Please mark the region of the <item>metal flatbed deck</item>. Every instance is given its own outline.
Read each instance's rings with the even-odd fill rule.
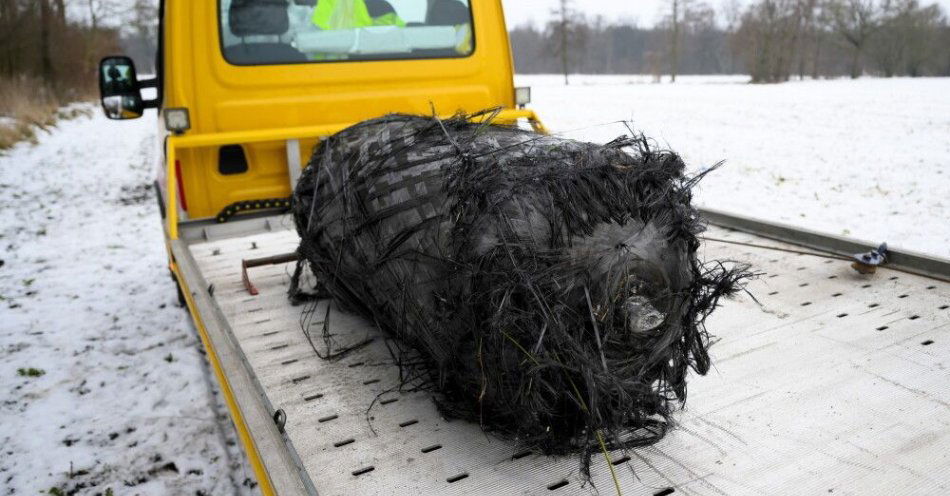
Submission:
[[[711,226],[707,240],[700,255],[708,259],[734,259],[750,262],[762,275],[748,287],[761,306],[746,295],[726,302],[706,324],[717,340],[712,348],[713,370],[705,377],[691,376],[686,410],[678,415],[679,426],[657,445],[612,457],[625,495],[846,494],[950,494],[950,283],[884,268],[871,276],[859,276],[844,261],[748,246],[752,244],[802,251],[800,247],[733,230]],[[577,458],[553,459],[519,451],[515,445],[483,434],[476,424],[442,419],[428,394],[389,392],[399,379],[380,332],[370,323],[340,311],[329,301],[320,302],[308,331],[318,347],[328,305],[330,331],[342,342],[376,336],[373,344],[335,363],[318,359],[300,324],[303,307],[290,306],[286,296],[292,264],[255,268],[250,275],[261,294],[251,297],[241,283],[241,261],[294,251],[298,241],[287,219],[273,218],[242,224],[185,229],[186,239],[173,248],[213,344],[258,451],[279,494],[361,495],[404,494],[584,494],[597,492],[580,478]],[[592,477],[599,494],[615,493],[605,459],[594,458]],[[278,408],[286,412],[285,434],[280,434],[269,416]]]

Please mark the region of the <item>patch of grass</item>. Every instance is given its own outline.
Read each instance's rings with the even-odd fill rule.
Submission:
[[[62,107],[68,102],[66,97],[59,95],[40,79],[25,77],[0,78],[0,117],[5,117],[7,122],[0,124],[0,150],[5,150],[22,141],[37,142],[36,129],[47,130],[60,119],[70,119],[89,114],[89,110],[72,107]]]
[[[30,367],[28,368],[19,368],[17,372],[19,376],[24,377],[38,377],[42,376],[46,373],[45,370]]]
[[[8,149],[18,142],[29,139],[30,140],[34,139],[35,136],[29,126],[22,126],[18,122],[15,126],[10,126],[0,125],[0,150]]]
[[[63,108],[58,110],[56,115],[59,120],[71,120],[80,117],[92,117],[92,111],[86,108],[71,107],[69,108]]]

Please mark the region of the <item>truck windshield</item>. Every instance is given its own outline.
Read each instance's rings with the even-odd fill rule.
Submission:
[[[259,65],[367,60],[465,57],[474,51],[474,34],[469,0],[219,0],[220,26],[223,54],[227,61],[236,65]]]

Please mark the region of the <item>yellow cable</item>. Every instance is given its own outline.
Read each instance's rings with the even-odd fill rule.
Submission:
[[[607,462],[618,496],[622,496],[622,493],[619,481],[616,474],[612,461],[607,450],[600,431],[599,429],[596,433],[602,452]]]

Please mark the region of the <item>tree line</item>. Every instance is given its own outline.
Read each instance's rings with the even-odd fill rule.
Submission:
[[[757,0],[743,7],[739,0],[722,0],[717,9],[703,0],[667,0],[667,14],[652,28],[586,15],[569,0],[560,0],[560,6],[544,27],[520,26],[511,30],[511,43],[518,73],[671,74],[750,74],[754,82],[780,82],[795,77],[859,76],[863,74],[886,76],[950,76],[950,25],[939,5],[924,5],[918,0]],[[67,96],[94,88],[96,63],[105,54],[123,52],[134,56],[142,74],[154,71],[156,0],[0,0],[0,79],[31,78],[52,91]]]
[[[724,0],[718,10],[702,0],[668,0],[667,14],[654,26],[646,28],[623,22],[609,22],[598,16],[587,16],[567,0],[561,0],[550,21],[540,29],[530,24],[511,29],[511,42],[517,73],[563,73],[600,74],[669,74],[675,80],[676,74],[750,74],[754,82],[782,82],[794,77],[881,76],[950,76],[950,24],[939,5],[925,5],[916,0],[758,0],[744,7],[736,0]]]
[[[144,43],[148,52],[154,52],[154,32],[157,19],[154,0],[136,0],[132,2],[115,0],[0,0],[0,80],[27,80],[67,101],[92,91],[96,81],[96,69],[99,59],[105,55],[122,52],[126,46],[134,50]],[[150,59],[144,56],[143,61],[150,64]]]

